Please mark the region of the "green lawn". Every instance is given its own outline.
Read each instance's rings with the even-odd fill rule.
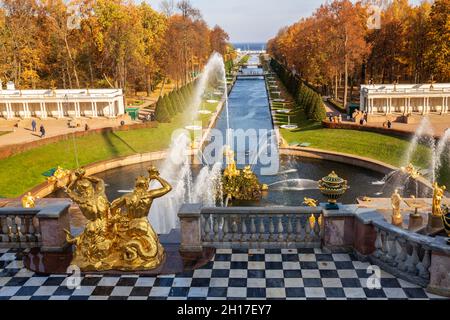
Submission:
[[[376,133],[363,131],[336,129],[327,129],[322,127],[321,123],[308,120],[307,121],[301,109],[291,114],[291,123],[295,123],[299,125],[299,129],[292,131],[281,129],[281,134],[288,144],[295,143],[309,143],[311,148],[341,152],[371,158],[377,160],[399,167],[406,164],[406,154],[410,146],[410,142],[408,139]],[[414,154],[412,160],[413,164],[421,168],[431,168],[430,149],[424,145],[419,145]],[[440,183],[444,184],[450,187],[450,174],[444,165],[439,177]],[[287,115],[275,115],[275,121],[282,125],[287,123]]]
[[[409,142],[403,139],[381,134],[361,131],[319,128],[321,129],[303,130],[292,132],[281,129],[282,136],[286,139],[288,143],[298,142],[303,143],[311,143],[310,147],[319,149],[328,150],[357,155],[379,160],[398,167],[404,164],[404,158],[409,146]],[[427,150],[426,146],[419,146],[413,160],[415,164],[424,167],[428,161]]]

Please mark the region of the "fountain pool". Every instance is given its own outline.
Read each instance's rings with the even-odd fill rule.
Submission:
[[[381,187],[377,182],[383,179],[383,174],[345,164],[322,160],[308,159],[290,156],[281,156],[279,174],[270,176],[259,176],[260,182],[269,185],[269,192],[263,194],[261,201],[249,203],[234,203],[234,205],[255,206],[301,206],[305,197],[314,198],[321,201],[325,201],[317,187],[317,181],[322,177],[328,175],[333,169],[342,177],[348,180],[350,188],[340,201],[346,204],[355,203],[358,197],[365,196],[383,198],[390,197],[393,191],[391,187]],[[112,200],[133,189],[136,175],[147,175],[147,169],[153,163],[143,163],[104,172],[95,176],[105,180],[107,186],[106,190],[108,198]],[[192,166],[194,186],[203,166]],[[161,167],[161,161],[153,165]]]

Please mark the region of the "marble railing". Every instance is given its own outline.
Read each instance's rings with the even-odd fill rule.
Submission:
[[[205,247],[224,248],[320,248],[323,235],[323,217],[321,209],[311,208],[293,208],[287,207],[279,208],[202,208],[197,205],[185,205],[179,215],[181,221],[182,235],[182,247],[188,251]]]
[[[65,230],[70,230],[70,219],[68,210],[71,204],[69,201],[62,200],[57,202],[40,207],[29,209],[14,207],[7,207],[0,208],[0,248],[24,249],[31,248],[39,248],[44,252],[60,252],[64,250],[68,247],[66,240]]]
[[[17,248],[28,248],[39,247],[41,244],[41,236],[39,222],[37,215],[38,211],[26,210],[28,211],[20,211],[0,212],[0,247]]]
[[[425,287],[430,283],[430,274],[429,270],[431,265],[431,257],[433,249],[432,238],[422,235],[394,227],[385,221],[378,220],[373,222],[375,233],[376,231],[375,250],[370,257],[371,262],[379,266],[383,269],[394,274],[399,277]]]

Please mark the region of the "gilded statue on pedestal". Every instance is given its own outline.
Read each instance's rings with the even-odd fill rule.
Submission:
[[[83,271],[105,271],[109,270],[130,271],[142,271],[155,269],[164,262],[165,254],[164,249],[160,243],[157,235],[151,226],[147,217],[154,199],[164,196],[172,190],[168,182],[161,178],[156,168],[150,168],[148,177],[137,177],[134,192],[124,196],[110,203],[105,194],[105,185],[103,180],[91,177],[86,177],[83,169],[75,172],[71,183],[64,189],[69,197],[78,204],[82,213],[88,220],[85,230],[80,236],[73,238],[67,230],[67,241],[76,246],[72,263],[77,266]],[[155,180],[163,186],[159,189],[150,191],[150,183]]]
[[[444,186],[440,187],[438,183],[434,183],[433,187],[434,189],[433,194],[432,215],[435,217],[441,217],[443,216],[442,201],[444,197],[446,189],[446,187]]]
[[[392,213],[392,224],[395,226],[402,227],[403,225],[403,218],[401,212],[401,206],[402,200],[403,200],[398,191],[398,189],[397,188],[391,198],[393,212]]]
[[[31,192],[28,192],[21,200],[23,209],[24,208],[35,208],[35,202],[36,198],[33,196],[32,196]]]

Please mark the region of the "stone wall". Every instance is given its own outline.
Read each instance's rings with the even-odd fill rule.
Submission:
[[[115,132],[136,130],[139,129],[154,128],[158,127],[158,122],[149,122],[147,123],[140,123],[134,124],[115,127],[111,127],[95,129],[87,131],[77,131],[73,133],[70,133],[52,137],[45,138],[27,143],[11,145],[5,146],[0,148],[0,160],[32,149],[66,140],[72,139],[74,135],[78,138],[84,137],[97,134],[101,134]]]

